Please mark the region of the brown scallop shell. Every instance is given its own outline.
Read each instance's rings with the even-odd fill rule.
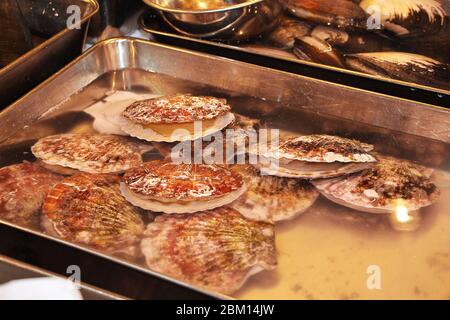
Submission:
[[[373,146],[356,140],[344,138],[336,136],[326,135],[305,135],[307,136],[292,137],[284,139],[280,142],[280,146],[276,150],[272,150],[268,156],[274,157],[278,159],[283,158],[302,161],[315,162],[374,162],[377,160],[367,152],[373,150]]]
[[[231,107],[228,105],[226,100],[208,96],[177,95],[173,95],[139,101],[135,102],[125,109],[122,115],[129,120],[142,125],[163,123],[167,124],[174,123],[186,123],[198,121],[215,119],[231,111]]]
[[[291,219],[302,213],[312,206],[318,197],[319,193],[307,180],[300,179],[261,175],[259,170],[251,165],[232,165],[231,170],[239,173],[243,176],[247,189],[246,193],[229,205],[237,210],[246,217],[253,220],[271,222],[276,222]]]
[[[0,219],[24,226],[31,227],[38,227],[39,212],[46,195],[52,186],[62,180],[62,176],[57,175],[33,163],[23,162],[23,163],[11,165],[0,169]]]
[[[119,173],[143,163],[141,154],[151,147],[135,142],[128,138],[113,135],[95,134],[60,134],[40,139],[31,149],[34,155],[48,165],[54,165],[76,169],[80,171],[91,173]]]
[[[123,182],[129,190],[139,195],[150,199],[163,200],[180,200],[185,201],[204,200],[208,200],[223,196],[240,189],[243,185],[242,177],[238,174],[232,172],[224,167],[216,165],[194,164],[178,164],[174,163],[169,160],[155,160],[143,164],[142,166],[134,168],[126,172],[123,178]]]
[[[119,189],[120,177],[109,174],[90,174],[82,173],[65,179],[51,190],[46,198],[42,209],[43,213],[42,224],[45,230],[51,234],[73,242],[82,244],[111,253],[134,257],[138,255],[137,244],[139,242],[144,229],[144,224],[141,218],[139,210],[126,201],[121,195]]]
[[[237,114],[234,114],[235,118],[233,122],[217,133],[213,135],[220,134],[222,135],[223,146],[222,151],[223,157],[218,164],[222,164],[232,160],[227,158],[227,146],[231,142],[233,145],[235,155],[239,155],[239,150],[236,150],[236,146],[240,144],[245,144],[245,151],[247,154],[249,147],[249,132],[253,130],[256,134],[261,126],[261,121]],[[192,159],[194,159],[195,154],[194,152],[197,145],[201,145],[203,154],[205,153],[209,146],[214,147],[215,138],[211,136],[207,136],[191,142],[191,146],[190,147],[192,155]],[[179,142],[174,143],[160,142],[156,142],[152,144],[159,151],[163,157],[170,157],[173,148],[179,144]],[[214,160],[215,150],[210,150],[211,158]],[[227,130],[233,130],[229,134],[227,140]]]
[[[217,209],[193,214],[175,214],[158,216],[155,221],[147,226],[141,246],[142,251],[145,256],[148,267],[153,270],[200,287],[226,294],[231,294],[240,288],[250,275],[263,270],[270,270],[276,268],[276,251],[273,225],[268,223],[252,221],[245,218],[237,211],[228,207],[222,207]]]
[[[406,206],[411,211],[416,211],[423,207],[433,204],[437,199],[439,191],[430,178],[430,169],[421,166],[411,162],[404,160],[382,156],[378,157],[379,162],[375,164],[372,168],[358,173],[343,177],[313,181],[313,183],[324,196],[337,203],[357,210],[374,213],[387,213],[395,211],[398,205]]]

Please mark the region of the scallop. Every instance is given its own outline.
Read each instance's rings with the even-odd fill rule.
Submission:
[[[109,174],[90,174],[82,173],[65,179],[51,190],[45,199],[43,207],[42,225],[46,232],[69,241],[85,245],[110,253],[134,258],[140,254],[138,245],[144,230],[144,224],[138,209],[134,207],[121,196],[119,189],[120,177]]]
[[[356,140],[344,138],[338,136],[324,135],[305,135],[307,136],[290,137],[284,138],[280,143],[278,147],[272,147],[267,150],[259,151],[260,161],[258,165],[260,167],[262,174],[274,175],[283,177],[313,179],[322,178],[334,177],[360,171],[369,168],[376,162],[376,158],[368,152],[373,150],[373,146]]]
[[[210,164],[212,163],[219,164],[229,163],[234,161],[236,157],[241,157],[247,154],[252,139],[257,140],[258,131],[261,127],[261,121],[240,115],[236,114],[233,122],[220,131],[212,135],[193,141],[189,141],[183,142],[183,145],[176,143],[157,142],[153,143],[154,147],[160,152],[163,157],[171,157],[174,162],[178,159],[183,159],[183,162],[193,162],[197,163],[197,158],[196,154],[202,154],[202,162]]]
[[[313,183],[323,195],[332,201],[356,210],[373,213],[391,213],[400,210],[415,211],[432,204],[438,199],[439,191],[430,178],[430,169],[408,161],[384,156],[380,156],[377,164],[370,169],[344,177],[330,179],[326,179],[313,181]]]
[[[42,165],[51,170],[59,173],[69,175],[81,172],[94,173],[120,173],[142,164],[142,154],[152,149],[152,146],[134,141],[128,138],[113,135],[97,134],[59,134],[40,139],[31,149],[34,155],[40,160]]]
[[[34,227],[38,226],[39,214],[42,204],[46,195],[52,186],[62,180],[62,176],[57,175],[45,169],[34,163],[24,162],[23,163],[11,165],[0,169],[0,219],[24,226],[30,227]]]
[[[235,210],[228,207],[222,207],[215,210],[192,214],[178,214],[158,216],[155,221],[147,226],[141,246],[147,264],[150,269],[200,287],[225,294],[232,294],[242,286],[248,277],[263,270],[273,270],[277,265],[273,224],[248,220]]]
[[[234,116],[226,100],[209,96],[194,96],[187,94],[179,94],[177,95],[167,96],[139,101],[132,104],[124,110],[120,121],[122,130],[131,136],[151,142],[164,142],[187,141],[194,140],[214,133],[221,130],[234,120]]]
[[[134,168],[126,172],[121,183],[121,191],[125,198],[133,204],[144,209],[156,212],[173,213],[185,213],[203,211],[229,204],[241,196],[245,191],[246,187],[240,175],[229,170],[223,166],[215,165],[173,163],[169,160],[155,160],[146,163],[140,167]]]
[[[256,168],[250,165],[233,165],[230,170],[236,171],[242,175],[248,190],[239,198],[230,205],[232,207],[249,219],[260,221],[275,222],[291,219],[304,212],[314,204],[319,194],[311,184],[305,180],[264,175],[262,176]]]

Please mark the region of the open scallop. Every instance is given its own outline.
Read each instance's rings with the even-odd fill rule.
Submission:
[[[148,93],[142,94],[143,93],[138,94],[133,92],[125,91],[116,91],[83,111],[95,118],[94,119],[92,126],[98,133],[105,134],[111,134],[127,136],[129,135],[123,131],[120,126],[120,120],[122,112],[130,105],[138,100],[155,98],[161,95],[149,94]]]
[[[379,162],[370,169],[347,176],[330,179],[324,179],[312,181],[315,187],[327,198],[336,203],[356,210],[373,213],[385,214],[404,210],[409,212],[418,210],[423,207],[433,204],[438,197],[439,191],[430,178],[430,170],[426,168],[408,161],[404,160],[385,157],[379,157]]]
[[[133,139],[113,135],[95,134],[60,134],[40,139],[36,144],[32,146],[31,151],[39,161],[41,165],[48,169],[61,174],[70,175],[81,172],[96,173],[121,173],[131,168],[142,164],[142,154],[153,149],[153,147],[149,145],[131,140]]]
[[[234,115],[230,112],[231,108],[224,99],[206,96],[176,95],[138,101],[132,104],[125,109],[120,120],[122,130],[132,136],[141,139],[154,142],[168,142],[192,140],[207,136],[224,128],[234,120]]]
[[[270,148],[266,151],[259,153],[260,160],[258,165],[262,174],[274,175],[284,177],[311,179],[335,177],[360,171],[371,167],[377,160],[369,153],[373,148],[373,146],[358,141],[330,135],[308,135],[304,136],[286,138],[281,141],[278,147],[274,148]]]
[[[311,184],[305,180],[265,175],[261,176],[259,171],[251,165],[233,165],[230,170],[240,173],[243,177],[248,190],[239,198],[230,205],[246,217],[253,220],[271,222],[275,222],[292,219],[298,215],[304,212],[313,205],[319,194]]]
[[[197,213],[165,215],[158,216],[155,221],[147,226],[141,246],[148,267],[153,270],[197,286],[225,294],[231,294],[239,289],[244,283],[248,277],[263,270],[273,270],[277,264],[273,224],[248,220],[235,210],[228,207],[222,207],[214,210]]]
[[[126,172],[121,183],[121,190],[124,197],[136,206],[156,212],[173,213],[187,213],[207,210],[226,205],[237,199],[245,192],[246,188],[241,176],[223,167],[216,165],[192,164],[177,164],[167,160],[154,160]]]

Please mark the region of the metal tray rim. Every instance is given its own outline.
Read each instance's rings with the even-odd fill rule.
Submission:
[[[320,83],[328,84],[337,87],[364,93],[380,97],[388,98],[415,104],[424,107],[430,107],[445,112],[450,112],[447,108],[423,102],[419,102],[401,97],[396,97],[381,93],[353,87],[343,84],[330,82],[325,80],[312,78],[307,76],[286,72],[288,71],[279,70],[231,59],[210,54],[177,47],[139,38],[129,37],[113,37],[97,43],[88,49],[75,59],[47,79],[42,82],[37,86],[26,94],[8,106],[0,112],[0,116],[6,113],[16,105],[23,101],[50,82],[56,79],[61,74],[84,58],[92,52],[98,50],[102,47],[110,45],[119,42],[127,42],[131,43],[136,42],[146,43],[151,45],[187,53],[193,55],[207,57],[210,59],[226,61],[236,64],[242,64],[249,68],[264,70],[270,70],[270,72],[282,74],[291,77],[303,79],[308,79]],[[88,0],[92,2],[96,0]]]

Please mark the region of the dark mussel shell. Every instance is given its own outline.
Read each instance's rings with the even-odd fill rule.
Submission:
[[[378,76],[391,78],[404,81],[416,83],[424,85],[435,86],[446,90],[450,90],[450,65],[425,56],[404,52],[374,52],[368,53],[351,54],[346,56],[346,63],[354,70]]]

